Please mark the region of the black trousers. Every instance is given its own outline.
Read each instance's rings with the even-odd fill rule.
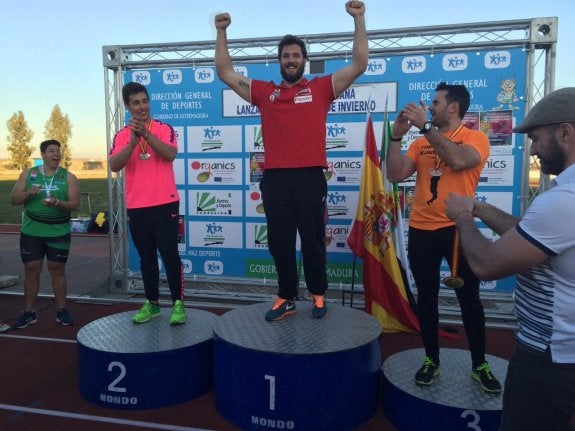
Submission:
[[[312,294],[323,295],[327,289],[325,232],[327,184],[322,167],[286,169],[275,169],[265,170],[260,185],[267,222],[268,238],[268,247],[276,265],[279,289],[278,296],[285,299],[294,299],[298,293],[298,273],[296,257],[296,233],[300,236],[305,279],[307,287]]]
[[[438,298],[440,286],[440,269],[442,258],[446,259],[451,267],[455,227],[451,226],[432,231],[409,228],[408,247],[408,254],[410,265],[417,289],[417,311],[420,324],[422,340],[427,355],[439,364],[438,321]],[[454,290],[460,305],[463,323],[468,340],[473,366],[477,367],[485,361],[485,322],[484,311],[479,294],[479,280],[471,270],[460,250],[458,274],[466,282],[463,287]]]
[[[575,416],[575,363],[553,363],[549,348],[544,352],[540,352],[518,341],[516,350],[509,362],[504,390],[502,420],[499,431],[551,430],[558,431],[573,431],[575,427],[572,420]]]
[[[140,257],[140,264],[146,297],[149,301],[157,301],[159,297],[159,268],[157,255],[158,250],[164,264],[172,301],[183,300],[184,294],[183,269],[178,248],[179,201],[163,205],[134,209],[128,209],[129,226],[133,241]]]

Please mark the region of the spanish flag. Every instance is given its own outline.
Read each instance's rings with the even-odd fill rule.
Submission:
[[[393,214],[396,210],[393,193],[385,192],[371,116],[368,113],[366,130],[363,170],[357,213],[347,241],[354,254],[363,259],[363,284],[365,295],[365,311],[371,314],[379,320],[384,332],[419,332],[419,324],[414,312],[410,305],[406,284],[403,279],[393,240],[392,229]]]

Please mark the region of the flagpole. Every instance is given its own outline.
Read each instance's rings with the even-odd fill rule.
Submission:
[[[380,167],[383,173],[383,165],[386,159],[386,156],[389,136],[388,135],[389,131],[387,126],[389,117],[388,110],[388,95],[386,95],[383,122],[382,139],[381,148],[380,163]]]
[[[389,121],[388,102],[388,96],[386,95],[383,125],[381,150],[380,167],[383,173],[385,172],[384,165],[388,148],[390,144],[390,138],[392,133]],[[403,211],[399,194],[399,187],[397,182],[391,182],[392,190],[391,190],[395,207],[396,217],[394,221],[396,224],[395,228],[400,230],[400,235],[403,235],[403,221],[401,212]],[[415,301],[411,289],[409,271],[409,264],[405,262],[404,272],[402,273],[406,295],[410,305],[413,310],[416,310]],[[384,175],[384,185],[386,180]]]

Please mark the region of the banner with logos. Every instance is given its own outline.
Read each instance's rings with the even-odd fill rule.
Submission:
[[[235,277],[268,280],[276,280],[275,266],[267,248],[266,220],[258,184],[262,174],[263,143],[258,109],[243,100],[218,79],[214,67],[188,67],[164,69],[127,70],[123,80],[140,82],[147,87],[150,98],[152,118],[172,125],[177,132],[179,152],[174,167],[180,198],[180,252],[187,276]],[[415,55],[384,56],[371,58],[366,72],[331,105],[326,124],[328,167],[325,173],[328,184],[326,242],[328,257],[328,280],[336,284],[350,284],[354,274],[356,282],[363,279],[361,261],[353,268],[353,257],[346,240],[356,211],[361,178],[366,112],[371,111],[379,149],[381,143],[384,113],[388,112],[391,122],[406,103],[423,101],[429,106],[440,82],[465,85],[471,93],[471,105],[465,119],[466,126],[484,131],[490,138],[491,155],[482,173],[476,198],[496,205],[506,211],[519,215],[524,150],[521,139],[511,133],[512,127],[523,118],[525,111],[526,75],[526,53],[518,48],[498,51],[481,50]],[[280,82],[278,63],[235,65],[237,71],[253,79]],[[405,218],[409,217],[414,177],[400,185]],[[482,284],[483,290],[510,291],[513,287],[513,278]],[[323,61],[323,74],[331,73],[346,65],[345,59]],[[139,272],[137,254],[130,244],[130,270]],[[403,150],[420,135],[414,127],[406,136]],[[495,238],[495,233],[480,224],[481,231],[489,238]],[[444,276],[449,274],[447,263],[443,263]],[[306,73],[309,80],[315,75]]]

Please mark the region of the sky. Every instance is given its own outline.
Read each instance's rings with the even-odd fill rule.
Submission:
[[[58,104],[73,126],[70,144],[73,157],[102,159],[106,157],[106,129],[104,71],[102,59],[102,46],[214,40],[213,15],[217,12],[230,12],[233,21],[228,31],[228,39],[276,36],[287,34],[321,34],[353,31],[353,20],[345,11],[345,0],[212,0],[205,2],[194,0],[0,0],[0,50],[0,158],[8,157],[6,122],[20,110],[34,133],[31,143],[36,149],[44,138],[44,126],[54,106]],[[365,0],[367,30],[376,30],[549,17],[559,17],[555,83],[556,88],[575,85],[571,75],[575,69],[575,61],[571,47],[575,39],[575,2],[563,0],[459,0],[411,1]]]

